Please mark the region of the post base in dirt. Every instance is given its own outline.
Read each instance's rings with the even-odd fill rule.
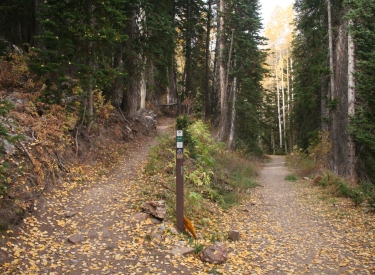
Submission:
[[[184,198],[183,177],[183,159],[177,159],[176,162],[176,211],[177,229],[180,231],[184,231],[184,219],[183,221],[184,213]]]

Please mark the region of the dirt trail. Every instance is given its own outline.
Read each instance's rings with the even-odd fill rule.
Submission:
[[[8,262],[0,267],[0,274],[130,274],[231,274],[235,275],[262,274],[375,274],[375,220],[372,214],[365,214],[360,209],[356,209],[346,200],[334,199],[334,206],[331,199],[323,197],[318,189],[305,181],[294,183],[283,180],[288,173],[284,157],[272,156],[270,162],[264,165],[259,177],[260,186],[251,192],[246,202],[227,211],[216,209],[217,215],[211,221],[222,230],[217,235],[225,236],[229,229],[240,230],[240,241],[233,242],[225,238],[220,241],[225,243],[230,252],[226,264],[218,266],[202,263],[195,254],[184,257],[175,257],[169,252],[177,246],[194,247],[185,236],[176,232],[174,223],[167,221],[161,224],[154,223],[150,219],[140,224],[131,222],[131,217],[139,211],[139,205],[150,198],[143,192],[145,183],[137,176],[149,151],[149,146],[157,143],[153,138],[146,138],[133,145],[128,154],[109,177],[88,187],[57,191],[40,203],[37,210],[25,219],[24,223],[2,249],[11,255]],[[210,245],[209,228],[199,228],[197,244]],[[165,121],[158,129],[159,134],[167,131],[171,121]],[[78,242],[74,244],[67,240],[73,236]]]
[[[283,180],[288,173],[285,163],[285,157],[279,156],[271,156],[271,162],[265,165],[261,172],[259,180],[261,187],[256,190],[252,196],[252,205],[249,216],[248,230],[256,235],[249,236],[250,248],[262,264],[260,266],[265,274],[374,274],[375,268],[374,247],[374,230],[369,230],[362,224],[355,224],[356,218],[361,223],[367,217],[349,206],[347,210],[347,201],[336,201],[335,206],[325,201],[320,200],[315,188],[310,188],[309,184],[299,183],[294,183]]]
[[[50,195],[39,200],[33,214],[25,218],[23,223],[17,230],[18,237],[11,237],[7,247],[1,248],[12,255],[10,262],[3,265],[0,269],[0,274],[48,274],[52,275],[63,274],[131,274],[133,268],[143,274],[156,265],[147,266],[151,259],[159,256],[153,251],[147,251],[143,244],[147,234],[152,234],[151,229],[158,229],[159,225],[151,225],[140,230],[139,225],[131,222],[131,217],[136,213],[139,206],[146,199],[142,192],[142,185],[139,181],[138,174],[149,152],[151,146],[158,144],[154,137],[142,137],[142,139],[131,144],[124,159],[117,166],[109,176],[100,181],[72,189],[64,188],[56,190]],[[166,118],[157,127],[158,136],[168,133],[175,120]],[[166,266],[172,266],[171,270],[178,270],[178,263],[175,269],[172,264],[168,262]]]

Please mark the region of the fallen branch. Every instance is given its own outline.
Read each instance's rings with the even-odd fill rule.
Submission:
[[[34,160],[26,148],[21,141],[17,142],[20,144],[23,150],[33,164],[34,164]]]

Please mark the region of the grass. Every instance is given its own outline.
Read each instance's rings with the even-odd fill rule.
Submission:
[[[284,179],[285,180],[294,182],[297,181],[297,176],[293,174],[291,174],[287,175]]]

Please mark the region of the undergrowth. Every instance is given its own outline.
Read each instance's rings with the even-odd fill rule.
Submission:
[[[292,167],[297,176],[315,178],[314,183],[315,184],[327,189],[333,196],[349,198],[353,201],[356,206],[367,203],[369,207],[375,209],[375,187],[372,183],[362,182],[354,185],[349,183],[344,179],[328,171],[328,161],[331,148],[329,141],[329,135],[327,132],[319,133],[319,139],[311,142],[311,146],[306,151],[296,150],[287,157],[288,165]],[[292,180],[288,178],[284,178],[287,180]]]
[[[374,186],[370,183],[362,183],[355,186],[351,186],[346,180],[335,175],[329,172],[328,171],[324,177],[317,177],[316,184],[325,188],[332,194],[336,196],[341,197],[349,198],[353,201],[356,206],[358,206],[365,202],[367,202],[370,207],[375,209],[375,190]]]
[[[105,102],[100,90],[94,90],[93,94],[95,101],[95,115],[91,132],[87,132],[83,114],[86,113],[85,100],[79,93],[75,94],[76,100],[71,101],[67,100],[58,104],[51,104],[43,100],[46,87],[43,79],[38,79],[30,71],[27,65],[27,55],[11,54],[5,57],[0,57],[0,222],[0,229],[19,222],[28,211],[33,211],[35,200],[44,192],[62,187],[70,190],[103,176],[110,167],[120,158],[122,153],[126,150],[124,141],[128,138],[133,136],[130,131],[124,131],[125,123],[120,113],[116,112],[109,102]],[[138,123],[134,123],[133,127],[137,127]],[[74,89],[79,88],[78,82]]]
[[[247,190],[257,185],[254,179],[256,174],[250,162],[242,158],[236,153],[226,151],[224,144],[216,141],[211,136],[207,126],[203,122],[199,120],[192,123],[187,121],[188,117],[177,118],[177,127],[184,130],[184,203],[186,216],[193,219],[201,225],[209,224],[209,220],[206,215],[209,210],[210,203],[215,203],[219,205],[224,209],[228,208],[241,202],[245,195]],[[165,200],[168,207],[168,213],[171,217],[175,217],[175,163],[176,159],[175,146],[176,142],[174,137],[164,136],[159,138],[159,145],[151,149],[150,157],[145,168],[145,175],[152,183],[150,186],[151,190],[150,195]],[[186,135],[188,138],[188,143],[185,140]]]

